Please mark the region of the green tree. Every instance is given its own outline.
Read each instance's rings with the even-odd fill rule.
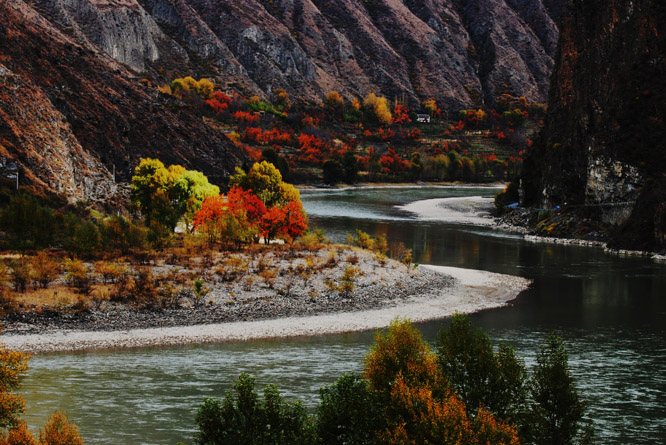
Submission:
[[[449,329],[439,331],[436,341],[436,348],[440,366],[444,375],[453,389],[465,404],[468,415],[473,417],[481,405],[501,419],[513,423],[518,420],[526,401],[526,372],[524,364],[516,358],[514,350],[508,345],[501,345],[498,352],[494,352],[489,336],[481,329],[473,326],[467,315],[457,314],[453,316]]]
[[[200,208],[201,204],[206,197],[219,195],[219,188],[209,183],[207,178],[199,171],[189,171],[179,165],[172,165],[166,168],[162,162],[156,159],[143,158],[135,170],[135,174],[132,178],[131,191],[131,201],[144,217],[146,226],[151,226],[153,220],[159,222],[173,231],[180,220],[183,216],[189,228],[194,213]]]
[[[561,339],[552,333],[537,355],[537,362],[529,386],[533,402],[531,419],[523,434],[525,442],[541,445],[566,445],[575,443],[581,429],[581,421],[585,410],[585,406],[581,399],[575,386],[573,377],[568,366],[568,353]]]
[[[411,156],[409,171],[412,180],[416,180],[420,179],[423,170],[423,166],[420,153],[414,152]]]
[[[358,175],[358,161],[356,155],[351,151],[347,151],[343,156],[342,160],[342,164],[344,172],[344,181],[348,184],[352,184],[356,182]]]
[[[333,185],[337,183],[342,179],[344,173],[343,167],[339,161],[330,159],[325,161],[322,167],[323,175],[323,180],[325,184]]]
[[[344,374],[333,384],[320,389],[321,402],[317,409],[317,418],[318,434],[320,442],[326,444],[373,444],[376,437],[376,433],[385,427],[382,407],[378,394],[370,389],[368,381],[356,374]]]
[[[56,226],[56,222],[52,211],[47,207],[40,205],[34,197],[21,193],[12,197],[11,201],[0,214],[0,229],[6,233],[10,248],[23,252],[29,249],[42,249],[53,243]]]
[[[218,187],[209,183],[208,178],[199,171],[187,170],[175,180],[170,193],[173,202],[175,202],[177,214],[183,215],[187,229],[191,229],[194,214],[201,208],[201,204],[207,197],[219,195],[220,191]]]
[[[246,373],[242,373],[232,391],[228,391],[223,401],[207,398],[197,411],[196,419],[199,429],[196,439],[197,444],[223,444],[227,445],[244,444],[282,444],[286,443],[303,444],[314,443],[315,437],[313,423],[300,402],[285,402],[275,385],[267,385],[264,391],[264,397],[261,401],[255,389],[255,379]]]
[[[98,251],[101,245],[101,239],[98,226],[91,221],[83,220],[70,213],[65,216],[65,222],[64,226],[65,235],[63,241],[63,245],[68,251],[81,256],[86,256]]]

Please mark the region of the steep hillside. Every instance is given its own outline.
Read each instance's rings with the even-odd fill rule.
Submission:
[[[643,0],[631,2],[591,0],[573,2],[561,23],[561,38],[550,90],[549,111],[541,139],[526,162],[524,184],[526,202],[543,206],[568,205],[584,211],[587,216],[612,224],[623,224],[612,242],[619,247],[659,249],[665,247],[666,217],[666,121],[666,4],[657,0]]]
[[[483,0],[459,1],[408,0],[328,1],[304,0],[244,1],[214,0],[0,0],[0,97],[0,175],[10,179],[18,167],[22,178],[34,185],[78,199],[106,198],[114,188],[111,173],[115,168],[118,179],[126,182],[140,157],[157,156],[167,163],[179,163],[205,172],[214,181],[222,181],[243,158],[221,133],[211,129],[182,102],[157,92],[156,85],[187,75],[211,77],[224,89],[271,98],[274,88],[285,88],[294,100],[320,101],[325,94],[335,89],[348,99],[374,92],[390,98],[402,96],[413,106],[431,97],[446,111],[492,103],[502,92],[525,97],[531,102],[544,102],[558,33],[550,11],[541,0]],[[565,0],[549,0],[547,4],[562,4]]]
[[[502,91],[524,97],[533,102],[544,102],[558,33],[549,11],[541,0],[475,0],[471,1],[391,0],[354,1],[276,0],[270,2],[252,0],[33,0],[36,10],[72,38],[100,49],[137,72],[183,74],[187,67],[201,75],[216,75],[227,82],[234,82],[266,97],[276,87],[285,88],[291,95],[309,100],[320,100],[328,91],[335,90],[350,98],[374,92],[390,97],[405,94],[412,103],[434,96],[441,105],[457,109],[494,100]],[[565,0],[549,0],[549,4],[561,5]]]
[[[72,38],[55,27],[33,8],[19,0],[0,1],[0,13],[4,19],[0,27],[0,147],[1,166],[20,166],[22,178],[29,184],[67,195],[72,199],[107,199],[115,187],[111,177],[114,166],[119,180],[128,180],[133,168],[141,157],[158,156],[167,163],[178,163],[205,171],[214,180],[223,180],[238,162],[236,150],[223,135],[208,128],[201,119],[186,110],[184,105],[167,96],[159,94],[154,86],[142,81],[129,69],[88,43]],[[4,177],[13,176],[5,167]]]

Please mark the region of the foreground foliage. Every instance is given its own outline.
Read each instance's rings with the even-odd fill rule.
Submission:
[[[560,339],[552,335],[539,353],[533,373],[530,377],[510,346],[502,345],[495,351],[486,332],[474,327],[466,316],[455,315],[449,328],[440,331],[435,352],[410,322],[395,320],[387,330],[378,332],[374,343],[365,359],[363,375],[345,374],[332,384],[320,389],[321,401],[314,416],[308,416],[299,402],[285,403],[274,386],[267,386],[262,402],[254,389],[254,380],[244,372],[223,401],[208,398],[201,406],[196,419],[199,429],[197,444],[239,443],[277,443],[283,442],[332,444],[420,444],[431,443],[454,444],[571,444],[585,441],[580,426],[584,408],[568,369],[566,351]]]
[[[50,416],[44,428],[39,430],[39,441],[35,438],[25,422],[20,417],[25,410],[25,404],[22,397],[15,393],[28,370],[28,362],[31,355],[21,352],[8,350],[0,345],[0,445],[78,445],[83,444],[78,428],[70,422],[64,413],[59,411]]]

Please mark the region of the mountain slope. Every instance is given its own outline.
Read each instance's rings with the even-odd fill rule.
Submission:
[[[49,191],[61,192],[73,199],[107,199],[109,191],[113,188],[112,173],[114,166],[120,180],[128,180],[140,157],[159,156],[165,163],[179,163],[205,171],[215,180],[224,179],[239,161],[235,149],[224,136],[212,130],[174,99],[157,93],[156,87],[143,82],[131,71],[88,42],[80,42],[62,32],[26,3],[0,1],[0,14],[6,18],[0,28],[0,96],[0,150],[4,165],[17,162],[34,175],[24,175],[36,185],[49,185]],[[56,158],[73,173],[66,175],[53,165]]]
[[[243,85],[256,93],[266,96],[275,88],[284,88],[294,96],[309,100],[319,100],[332,89],[350,98],[374,92],[390,97],[405,94],[413,104],[434,96],[442,105],[456,109],[495,99],[499,93],[506,92],[537,102],[544,102],[557,36],[557,28],[542,0],[483,0],[442,2],[431,0],[374,0],[361,2],[353,0],[316,1],[310,0],[241,1],[221,0],[35,0],[35,5],[44,16],[78,41],[86,41],[138,72],[165,71],[180,77],[188,66],[202,75],[214,75]]]
[[[111,173],[115,170],[120,181],[128,181],[139,158],[149,156],[204,171],[214,181],[223,182],[235,165],[242,163],[244,156],[220,133],[190,112],[188,105],[157,92],[157,85],[185,75],[213,77],[224,90],[270,97],[275,88],[286,88],[293,100],[319,101],[334,89],[349,99],[373,92],[390,98],[402,96],[415,108],[424,99],[433,98],[447,111],[493,102],[499,94],[510,93],[538,103],[545,100],[557,29],[542,0],[472,0],[468,1],[400,0],[274,0],[270,2],[253,0],[0,0],[0,98],[0,176],[12,178],[17,167],[26,183],[77,199],[106,199],[115,188]]]

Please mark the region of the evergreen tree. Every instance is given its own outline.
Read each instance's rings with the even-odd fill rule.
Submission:
[[[537,363],[530,384],[530,393],[533,399],[532,417],[523,435],[525,443],[532,443],[540,445],[566,445],[575,443],[580,427],[582,417],[585,411],[585,407],[574,384],[574,380],[568,366],[568,353],[560,338],[551,334],[537,356]]]

